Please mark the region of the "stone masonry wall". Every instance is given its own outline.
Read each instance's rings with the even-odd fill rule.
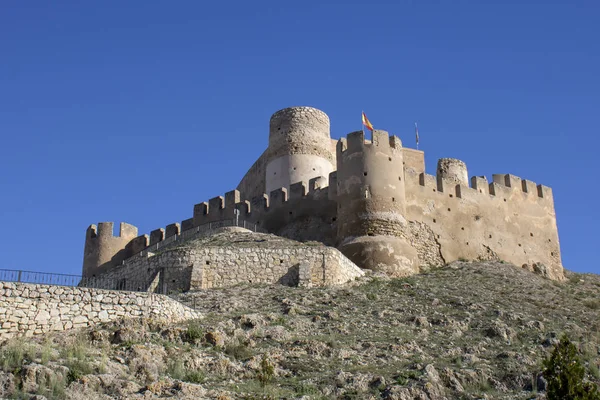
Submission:
[[[160,293],[229,286],[241,283],[278,283],[286,285],[316,286],[341,284],[364,274],[362,270],[355,265],[335,248],[319,245],[303,245],[280,238],[276,240],[270,235],[262,235],[249,232],[226,232],[219,236],[208,236],[203,240],[208,240],[212,237],[220,241],[237,245],[212,245],[205,242],[191,243],[182,247],[170,248],[163,250],[156,254],[151,253],[130,258],[125,264],[103,275],[98,283],[107,282],[105,288],[121,287]],[[300,264],[304,267],[305,280],[300,282]]]
[[[150,317],[170,322],[174,322],[201,317],[197,312],[165,296],[147,293],[129,292],[47,285],[0,282],[0,341],[16,336],[31,336],[53,331],[81,328],[121,318]]]
[[[238,249],[216,248],[207,248],[193,249],[192,254],[194,265],[192,276],[192,287],[199,288],[208,288],[230,286],[240,283],[277,283],[293,286],[321,286],[341,284],[363,275],[364,272],[344,256],[337,249],[323,246],[305,247],[275,248],[248,248]],[[301,264],[309,274],[305,281],[301,281],[299,270]]]

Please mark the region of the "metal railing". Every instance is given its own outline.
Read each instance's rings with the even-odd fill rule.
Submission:
[[[154,252],[161,248],[174,242],[186,241],[216,229],[227,227],[240,227],[251,230],[251,231],[261,233],[269,233],[264,229],[260,228],[256,223],[234,218],[235,219],[228,219],[219,221],[211,222],[183,231],[179,234],[170,236],[161,241],[149,246],[140,252],[134,255],[145,255],[149,252]]]
[[[0,269],[0,281],[75,287],[79,287],[114,290],[137,291],[141,292],[152,291],[152,277],[148,276],[147,279],[135,280],[121,278],[101,277],[84,277],[80,275],[41,272],[6,269]],[[143,255],[157,250],[171,243],[185,241],[219,228],[236,226],[245,228],[255,232],[268,233],[267,231],[259,227],[255,223],[235,218],[207,223],[181,232],[180,234],[171,236],[146,248],[138,254]],[[167,294],[180,291],[179,287],[172,287],[166,282],[162,280],[158,292]]]
[[[114,290],[137,291],[147,291],[149,285],[149,281],[134,281],[126,279],[95,277],[83,277],[79,275],[40,272],[19,270],[0,269],[0,281],[34,284],[53,285],[58,286],[81,287]]]

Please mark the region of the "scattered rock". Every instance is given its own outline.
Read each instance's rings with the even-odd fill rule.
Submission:
[[[214,331],[210,331],[205,334],[205,340],[210,344],[217,347],[222,347],[225,345],[225,341],[224,336],[220,332]]]
[[[12,373],[4,372],[0,371],[0,398],[12,396],[15,390],[15,378]]]

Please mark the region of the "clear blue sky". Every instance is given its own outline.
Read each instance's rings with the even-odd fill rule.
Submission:
[[[440,156],[464,159],[472,176],[510,173],[553,187],[564,266],[571,270],[600,273],[598,261],[599,238],[598,129],[600,122],[600,4],[596,1],[412,1],[379,2],[275,1],[118,1],[84,2],[3,1],[0,5],[0,246],[2,253],[0,268],[80,273],[86,227],[100,221],[124,221],[137,225],[142,233],[191,217],[193,205],[233,189],[267,144],[269,115],[281,108],[306,104],[323,110],[331,117],[333,138],[360,128],[360,112],[364,109],[375,126],[400,136],[407,147],[414,147],[413,122],[418,121],[429,174]]]

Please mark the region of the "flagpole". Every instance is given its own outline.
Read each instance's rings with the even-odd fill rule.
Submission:
[[[363,120],[364,114],[364,110],[362,110],[361,113],[361,128],[363,135],[364,138],[364,124]]]
[[[419,142],[418,127],[416,122],[415,121],[415,125],[416,145],[418,151],[419,148]]]

